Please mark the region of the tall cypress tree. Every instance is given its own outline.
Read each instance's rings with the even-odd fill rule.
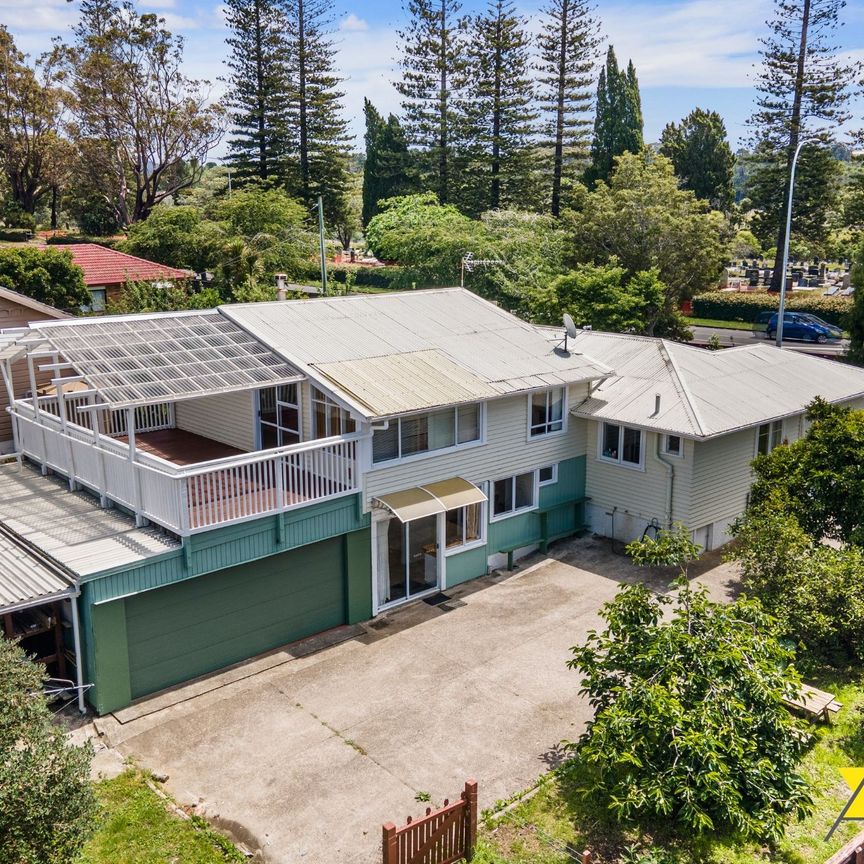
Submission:
[[[410,143],[424,151],[428,158],[425,182],[436,191],[442,204],[450,200],[451,166],[454,149],[454,136],[458,120],[454,96],[464,84],[465,65],[464,40],[466,21],[460,14],[461,4],[458,0],[408,0],[406,11],[409,17],[407,29],[398,32],[402,45],[401,67],[403,76],[396,82],[396,88],[402,97],[403,119]]]
[[[285,50],[293,81],[287,109],[288,151],[291,166],[288,189],[311,207],[319,195],[323,196],[326,217],[331,224],[340,218],[347,187],[348,142],[347,125],[341,113],[340,101],[344,94],[338,90],[340,80],[334,71],[334,48],[329,34],[331,25],[330,4],[324,0],[282,0],[286,23]]]
[[[226,63],[231,71],[225,102],[231,113],[233,136],[229,141],[230,151],[229,160],[240,178],[253,176],[265,181],[274,178],[284,182],[287,114],[288,99],[292,84],[284,46],[285,19],[278,0],[226,0],[226,19],[230,32],[226,41],[232,51]]]
[[[525,19],[517,15],[512,0],[488,0],[486,12],[473,18],[466,52],[468,83],[464,104],[465,140],[473,168],[479,169],[476,193],[472,197],[477,210],[495,209],[517,202],[523,205],[531,167],[530,154],[536,129],[537,112],[532,108],[535,99]]]
[[[589,185],[599,180],[608,181],[614,167],[614,158],[625,152],[639,152],[644,145],[641,100],[635,69],[631,60],[625,72],[619,69],[613,46],[609,45],[605,63],[598,80],[593,138],[591,148],[591,164],[585,174],[586,181]]]
[[[782,257],[786,239],[785,216],[788,205],[788,191],[793,155],[802,137],[808,144],[806,150],[825,149],[832,139],[832,131],[848,120],[847,104],[861,70],[861,64],[844,61],[835,41],[845,0],[775,0],[775,18],[767,23],[771,33],[762,40],[762,65],[757,84],[757,107],[750,121],[758,165],[752,181],[756,188],[780,184],[783,193],[779,208],[772,202],[774,213],[765,215],[776,220],[777,249],[771,289],[779,291],[782,282]],[[809,161],[802,156],[800,179],[803,186],[820,187],[824,180],[818,173],[828,171],[828,162],[811,151]],[[819,206],[818,199],[811,202],[812,208],[796,196],[798,207],[793,209],[793,229],[808,216],[808,211]]]
[[[411,159],[404,132],[397,117],[392,114],[385,120],[368,99],[364,99],[364,111],[366,124],[365,139],[366,150],[363,174],[363,192],[362,221],[365,226],[378,212],[378,201],[394,196],[408,194],[416,190],[411,169]]]
[[[591,88],[598,44],[599,24],[593,16],[587,0],[550,0],[543,11],[542,29],[539,38],[540,59],[539,66],[540,99],[546,122],[546,142],[553,152],[551,187],[551,211],[554,216],[560,215],[563,190],[567,183],[575,180],[581,172],[587,157],[590,123],[587,115],[591,104]]]

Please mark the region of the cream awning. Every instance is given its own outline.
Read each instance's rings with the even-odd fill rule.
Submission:
[[[460,477],[456,477],[376,497],[374,501],[390,510],[402,523],[486,501],[487,497],[477,486]]]

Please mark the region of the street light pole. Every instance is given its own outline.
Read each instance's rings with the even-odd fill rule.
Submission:
[[[787,286],[787,278],[786,274],[788,266],[794,185],[798,158],[805,142],[802,137],[798,143],[792,159],[788,195],[786,218],[786,225],[782,263],[780,295],[776,333],[776,347],[782,348],[784,315],[785,311],[785,298]]]

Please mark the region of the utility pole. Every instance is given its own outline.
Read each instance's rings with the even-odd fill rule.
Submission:
[[[321,272],[321,291],[323,297],[327,294],[327,278],[325,248],[324,217],[322,196],[319,195],[317,201],[319,236],[320,254]]]
[[[776,334],[776,344],[778,348],[782,348],[783,336],[783,329],[785,309],[785,298],[787,287],[787,277],[786,273],[788,265],[791,227],[794,186],[798,159],[804,144],[802,137],[796,147],[791,164],[790,178],[788,192],[788,197],[785,227],[785,236],[783,248],[779,304]]]

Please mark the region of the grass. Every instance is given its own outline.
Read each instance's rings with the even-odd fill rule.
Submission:
[[[148,785],[148,775],[136,769],[129,769],[115,778],[96,783],[97,796],[101,806],[101,818],[96,830],[85,846],[76,864],[194,864],[221,864],[246,861],[245,857],[227,839],[213,831],[203,819],[196,817],[187,820],[169,811],[166,801]]]
[[[733,321],[686,316],[684,320],[687,325],[692,326],[699,326],[720,329],[744,330],[751,331],[757,328],[753,323],[741,321]]]
[[[729,835],[706,835],[699,838],[658,825],[622,826],[613,823],[599,805],[587,800],[552,774],[544,778],[537,793],[495,821],[487,817],[475,864],[572,864],[581,850],[590,849],[597,864],[767,864],[807,864],[824,861],[862,828],[858,823],[842,823],[828,844],[823,840],[850,794],[838,770],[842,767],[864,765],[864,669],[849,673],[833,673],[819,677],[818,686],[835,693],[843,706],[833,726],[813,725],[815,740],[801,767],[810,784],[814,803],[812,814],[802,822],[789,824],[784,837],[772,851],[754,842],[742,842]],[[654,848],[654,855],[642,858],[642,852]]]

